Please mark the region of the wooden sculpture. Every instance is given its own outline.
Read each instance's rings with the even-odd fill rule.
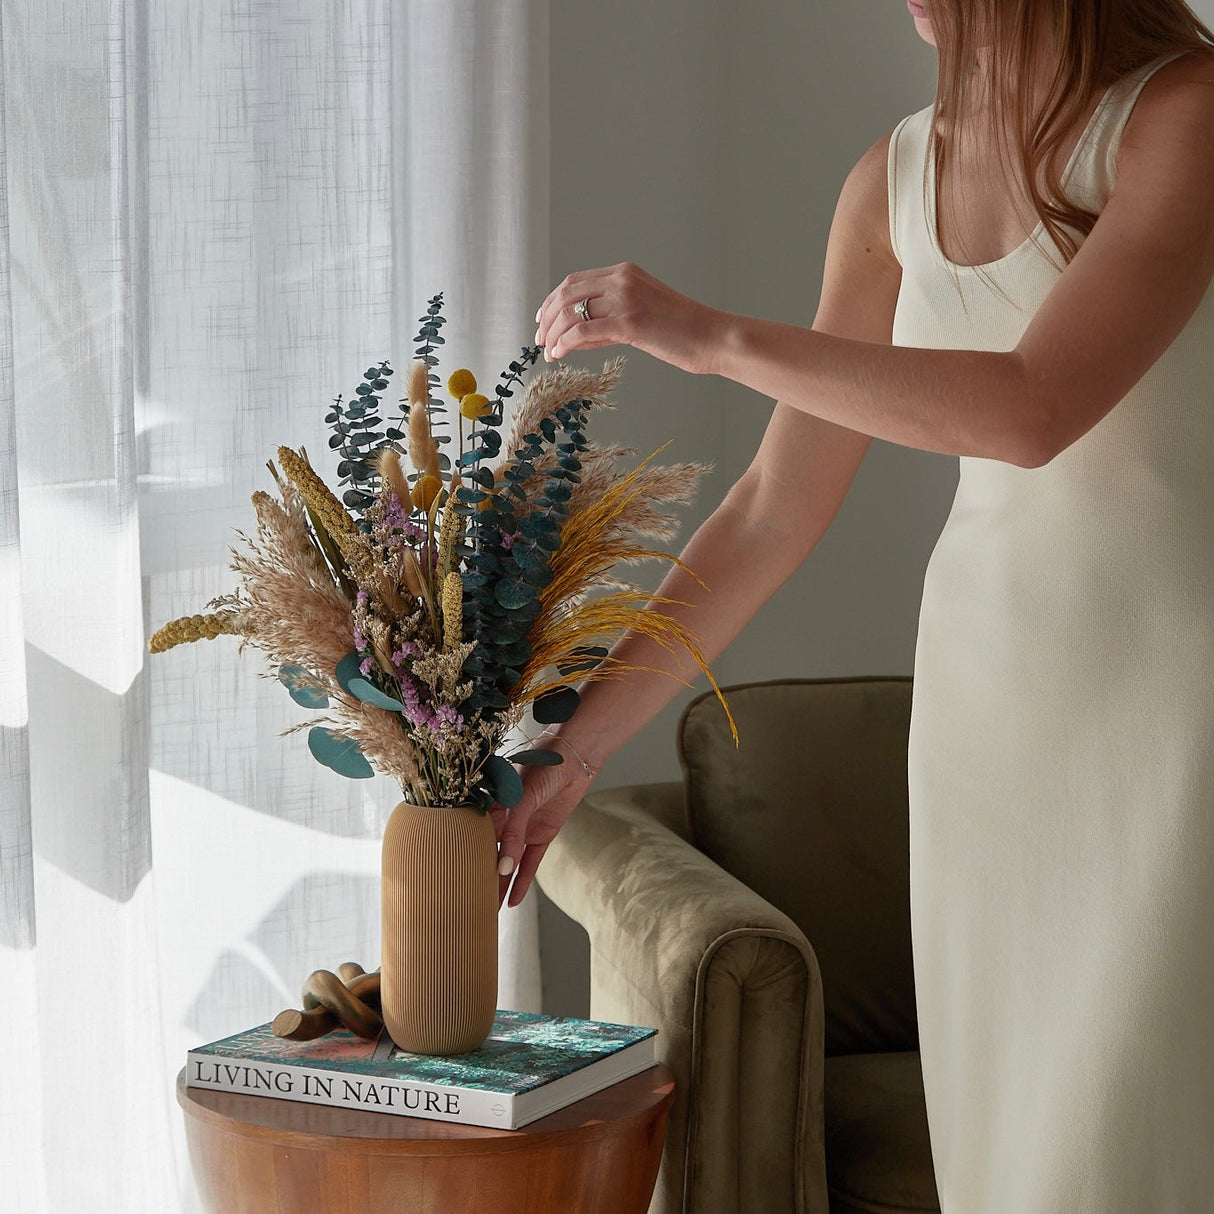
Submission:
[[[327,970],[315,970],[305,982],[302,993],[303,1010],[285,1009],[277,1015],[272,1024],[272,1032],[278,1037],[298,1041],[312,1040],[340,1026],[363,1038],[374,1038],[383,1030],[383,1021],[379,1013],[380,985],[380,972],[367,973],[358,963],[346,962],[339,966],[336,974]]]

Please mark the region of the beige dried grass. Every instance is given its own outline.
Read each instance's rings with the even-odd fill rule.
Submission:
[[[565,364],[561,364],[532,380],[517,407],[503,451],[509,456],[520,448],[527,434],[539,433],[540,422],[571,401],[581,399],[588,400],[593,408],[614,408],[607,396],[617,385],[624,367],[624,358],[618,357],[609,360],[598,373]]]
[[[246,543],[243,551],[233,550],[232,569],[241,576],[241,590],[215,603],[239,612],[240,631],[277,664],[288,663],[303,666],[319,676],[333,669],[352,647],[353,635],[350,601],[316,560],[302,493],[286,484],[281,504],[266,496],[259,504],[257,537],[240,536]]]

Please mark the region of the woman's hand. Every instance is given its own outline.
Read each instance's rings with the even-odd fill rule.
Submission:
[[[527,767],[523,780],[524,790],[520,801],[510,810],[498,806],[491,811],[499,839],[499,909],[510,890],[509,906],[517,906],[527,893],[539,865],[549,845],[587,791],[596,773],[568,755],[553,736],[545,736],[536,741],[533,748],[551,750],[563,754],[564,761],[560,765]]]
[[[714,372],[714,355],[730,319],[729,315],[682,296],[631,262],[570,275],[546,299],[537,314],[536,342],[544,347],[547,361],[559,359],[576,350],[590,350],[620,344],[632,346],[693,374],[705,374]],[[586,300],[587,319],[575,309]]]

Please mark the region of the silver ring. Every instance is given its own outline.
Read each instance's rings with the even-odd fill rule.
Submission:
[[[584,321],[588,322],[590,318],[588,309],[590,300],[587,298],[575,305],[574,310],[581,318]]]

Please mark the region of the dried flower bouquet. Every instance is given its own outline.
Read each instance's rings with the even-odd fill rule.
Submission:
[[[391,774],[415,805],[514,805],[523,787],[513,764],[562,762],[550,749],[497,753],[528,705],[542,726],[566,721],[578,706],[577,682],[618,674],[623,667],[608,655],[609,644],[631,628],[670,649],[685,647],[711,680],[693,635],[617,570],[624,565],[655,558],[677,563],[677,558],[649,546],[673,537],[677,520],[662,507],[689,501],[705,464],[657,465],[652,457],[625,473],[626,448],[597,446],[584,435],[587,415],[607,405],[623,366],[618,358],[595,374],[560,365],[533,380],[521,398],[506,442],[502,439],[503,407],[540,353],[530,347],[503,373],[492,400],[479,393],[472,373],[459,369],[447,380],[458,418],[457,455],[447,456],[450,421],[435,402],[442,295],[430,301],[408,377],[407,406],[397,424],[383,426],[378,409],[392,371],[386,362],[369,369],[351,401],[336,400],[328,416],[344,496],[340,501],[316,474],[305,452],[280,447],[273,474],[279,494],[254,493],[257,531],[232,552],[238,590],[211,603],[212,612],[172,621],[150,638],[153,653],[190,641],[231,633],[264,652],[297,703],[325,714],[309,731],[309,748],[318,761],[349,777]]]

